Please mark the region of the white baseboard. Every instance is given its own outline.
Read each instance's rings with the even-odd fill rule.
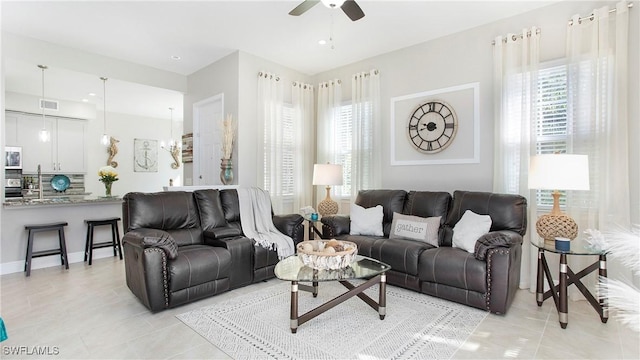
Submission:
[[[45,256],[32,259],[31,270],[57,266],[62,266],[61,263],[60,255],[53,255],[49,256]],[[13,261],[15,262],[4,263],[0,264],[0,275],[2,275],[20,272],[24,272],[25,261]],[[99,248],[93,250],[93,254],[92,259],[94,260],[113,256],[113,252],[112,248]],[[76,252],[72,253],[68,253],[69,262],[70,264],[84,261],[84,252]]]

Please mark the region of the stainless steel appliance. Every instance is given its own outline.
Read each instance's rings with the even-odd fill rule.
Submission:
[[[22,169],[5,169],[5,182],[4,186],[5,190],[5,198],[13,198],[22,197]]]

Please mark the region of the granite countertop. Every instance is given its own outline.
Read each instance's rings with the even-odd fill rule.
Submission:
[[[115,203],[119,203],[122,202],[122,196],[116,196],[107,197],[101,196],[85,196],[81,197],[77,196],[62,196],[58,197],[46,197],[42,200],[38,199],[6,199],[2,206],[6,209],[23,208],[50,207],[55,206],[64,206],[88,204]]]

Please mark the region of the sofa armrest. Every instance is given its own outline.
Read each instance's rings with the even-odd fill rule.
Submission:
[[[174,259],[178,256],[177,245],[175,241],[171,235],[165,231],[157,229],[143,228],[133,230],[126,233],[123,238],[123,243],[127,243],[137,248],[144,249],[154,247],[162,249],[165,253],[168,259]]]
[[[304,235],[304,227],[303,223],[304,219],[301,215],[297,214],[287,214],[283,215],[273,215],[273,222],[276,228],[282,233],[292,238],[295,244],[303,241]]]
[[[504,230],[500,231],[496,231],[490,232],[482,236],[476,241],[474,255],[477,260],[485,261],[489,250],[501,247],[507,248],[522,244],[522,236],[512,231]]]
[[[344,234],[350,234],[350,217],[346,215],[329,215],[327,216],[323,216],[321,219],[323,229],[322,230],[325,238],[332,238]]]
[[[234,238],[243,235],[241,229],[231,226],[224,226],[222,227],[217,227],[204,231],[203,234],[205,241],[208,239],[216,239],[216,240],[228,238]]]

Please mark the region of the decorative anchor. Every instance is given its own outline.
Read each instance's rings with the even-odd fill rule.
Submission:
[[[118,166],[118,162],[114,161],[113,160],[115,156],[118,152],[117,143],[120,141],[111,136],[110,138],[110,144],[108,148],[107,149],[108,154],[109,152],[109,156],[107,161],[107,165],[112,167],[115,168]]]

